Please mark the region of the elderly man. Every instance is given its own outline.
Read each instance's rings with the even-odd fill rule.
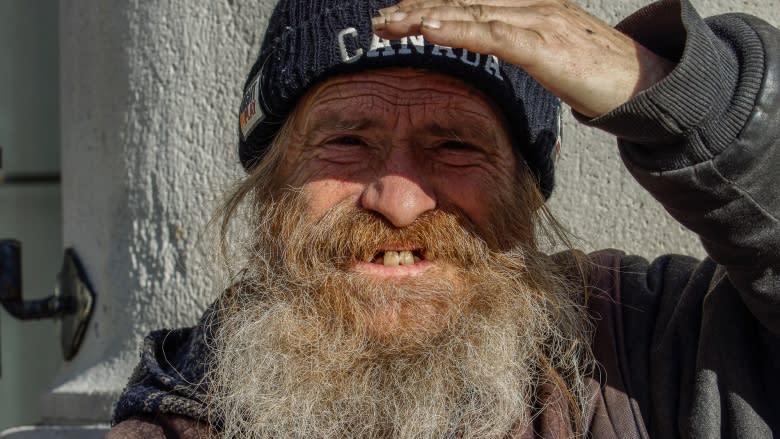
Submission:
[[[423,438],[706,437],[767,437],[780,430],[780,272],[780,198],[774,182],[780,170],[780,33],[757,18],[733,14],[703,21],[686,0],[659,2],[640,11],[613,29],[566,0],[405,0],[397,5],[378,0],[282,0],[274,10],[259,58],[249,74],[240,113],[239,155],[248,175],[224,206],[223,245],[242,250],[229,256],[234,281],[194,328],[158,331],[148,337],[140,364],[117,405],[111,438],[150,437],[302,438],[351,437]],[[710,257],[700,262],[681,256],[664,256],[652,262],[611,250],[587,255],[571,250],[551,257],[540,251],[540,239],[566,243],[565,233],[544,207],[553,189],[553,165],[559,138],[559,100],[571,105],[581,121],[615,134],[628,169],[680,222],[699,234]],[[236,219],[249,224],[244,235],[230,227]]]

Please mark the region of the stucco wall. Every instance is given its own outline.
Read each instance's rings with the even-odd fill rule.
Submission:
[[[137,359],[137,350],[144,334],[153,329],[191,324],[224,285],[216,274],[211,234],[205,226],[221,194],[241,173],[235,154],[235,120],[244,75],[256,54],[272,1],[224,0],[188,0],[108,2],[100,0],[61,1],[61,105],[64,230],[65,246],[76,246],[99,293],[96,312],[80,355],[62,370],[45,404],[50,419],[98,420],[107,418],[112,399],[121,388]],[[585,250],[612,246],[650,257],[663,252],[702,253],[695,239],[671,221],[631,180],[618,162],[614,141],[595,131],[575,125],[567,115],[563,153],[558,169],[558,186],[552,202],[555,211],[581,239]],[[704,15],[736,9],[760,15],[777,25],[780,21],[776,0],[730,2],[696,2]],[[587,9],[613,23],[645,2],[637,0],[619,1],[581,1]],[[86,396],[94,408],[84,410],[69,402]]]
[[[205,226],[220,195],[241,170],[234,158],[236,112],[244,73],[258,49],[269,2],[192,0],[107,2],[100,0],[61,1],[61,102],[64,244],[77,249],[98,293],[95,313],[79,355],[62,370],[51,392],[44,397],[44,410],[50,422],[107,420],[115,397],[138,361],[138,349],[144,335],[154,329],[192,324],[221,287],[213,268],[213,246]]]

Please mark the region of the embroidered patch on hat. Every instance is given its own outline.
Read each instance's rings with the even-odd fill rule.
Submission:
[[[563,116],[562,118],[563,106],[559,105],[556,112],[557,123],[558,129],[556,142],[552,154],[552,158],[555,163],[561,157],[561,150],[563,139]]]
[[[259,102],[259,85],[261,74],[258,74],[247,89],[244,95],[240,108],[240,114],[239,118],[240,128],[243,140],[245,141],[263,117]]]

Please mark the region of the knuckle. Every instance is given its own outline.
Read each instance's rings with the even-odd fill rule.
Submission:
[[[504,42],[507,38],[510,32],[510,25],[502,21],[498,20],[491,20],[487,22],[490,39],[498,43]]]
[[[482,4],[472,5],[467,8],[472,17],[477,21],[484,21],[487,17],[486,8]]]

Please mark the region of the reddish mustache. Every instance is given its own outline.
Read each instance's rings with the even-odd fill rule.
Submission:
[[[417,251],[421,257],[424,252],[431,252],[436,255],[436,259],[458,264],[473,264],[486,250],[485,244],[476,234],[473,227],[464,215],[439,209],[426,212],[410,225],[402,228],[394,227],[382,217],[372,212],[345,205],[337,205],[315,223],[300,226],[306,231],[298,236],[303,241],[290,244],[307,247],[309,256],[325,258],[335,264],[344,267],[358,261],[373,260],[379,254],[387,250],[406,250]]]

